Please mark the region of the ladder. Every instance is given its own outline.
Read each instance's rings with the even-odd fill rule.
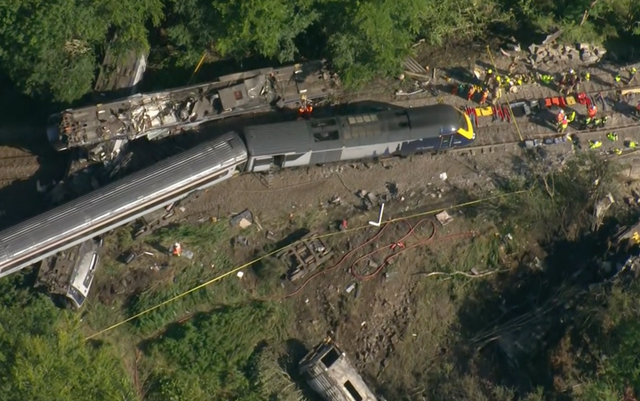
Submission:
[[[272,160],[269,166],[268,172],[267,175],[267,187],[270,188],[272,184],[272,182],[274,178],[275,171],[277,168],[277,167],[273,161],[274,160]]]

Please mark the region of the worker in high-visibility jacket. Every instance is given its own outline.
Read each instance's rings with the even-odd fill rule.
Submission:
[[[631,141],[628,143],[628,147],[632,149],[638,148],[637,147],[637,142],[633,141]]]
[[[620,155],[622,154],[622,150],[618,148],[614,148],[616,149],[613,149],[613,153],[617,154],[615,155]]]
[[[567,118],[564,118],[558,125],[558,132],[561,133],[565,131],[567,129],[569,122]]]
[[[589,148],[592,149],[596,149],[602,146],[602,142],[600,141],[589,140]]]
[[[490,93],[488,88],[487,88],[483,90],[482,95],[480,100],[480,104],[482,105],[486,104],[488,97]]]
[[[614,132],[611,132],[606,135],[609,140],[614,142],[618,140],[618,134]]]

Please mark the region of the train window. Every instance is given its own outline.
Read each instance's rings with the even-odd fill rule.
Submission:
[[[457,128],[453,126],[443,126],[442,125],[440,134],[443,135],[451,134],[456,132],[457,130]]]
[[[314,141],[316,142],[320,142],[338,140],[339,138],[339,131],[334,131],[320,132],[314,133]]]
[[[356,116],[355,118],[355,122],[358,123],[363,123],[365,121],[363,117],[361,116]]]
[[[365,122],[371,122],[372,120],[370,115],[367,115],[363,116],[364,123]]]
[[[356,120],[355,121],[355,117],[348,117],[348,120],[349,124],[355,124]]]
[[[311,125],[314,129],[315,128],[327,126],[335,126],[337,123],[336,119],[327,119],[323,120],[319,120],[313,121],[312,120]]]
[[[352,398],[356,401],[361,401],[364,399],[363,398],[356,389],[354,385],[349,381],[345,381],[344,386],[347,391]]]

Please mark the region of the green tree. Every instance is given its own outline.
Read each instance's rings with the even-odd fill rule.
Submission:
[[[270,58],[276,58],[282,62],[294,60],[297,53],[295,39],[306,31],[309,26],[318,19],[319,13],[314,7],[316,0],[262,0],[250,2],[239,0],[216,0],[212,2],[204,0],[171,0],[173,17],[167,31],[168,37],[173,45],[182,53],[177,55],[180,65],[194,65],[205,51],[215,57],[233,57],[238,59],[255,54]]]
[[[0,284],[0,301],[3,306],[0,310],[0,393],[3,400],[10,401],[37,400],[41,401],[102,400],[134,400],[135,395],[130,381],[124,370],[122,363],[108,347],[92,347],[84,341],[78,328],[79,321],[77,315],[64,313],[54,307],[50,299],[41,295],[35,295],[26,290],[17,289],[15,285],[21,285],[19,277],[4,279]]]
[[[150,345],[148,353],[154,360],[153,385],[149,396],[150,400],[215,399],[219,400],[230,399],[255,400],[264,399],[255,368],[259,361],[260,344],[277,338],[283,316],[275,306],[260,304],[254,304],[246,306],[226,308],[198,317],[180,326]]]
[[[96,52],[108,45],[112,33],[117,33],[117,41],[127,48],[147,45],[147,32],[145,25],[149,20],[156,26],[162,17],[162,0],[144,0],[132,2],[109,0],[94,2],[83,0],[1,0],[0,5],[0,68],[28,95],[43,95],[62,102],[71,102],[91,91],[97,65]]]
[[[508,20],[510,13],[500,13],[497,3],[492,0],[480,2],[470,2],[466,0],[363,0],[355,2],[333,2],[327,7],[323,17],[326,23],[330,52],[337,68],[342,72],[342,78],[348,86],[358,86],[367,82],[379,75],[392,75],[399,72],[404,58],[411,53],[411,45],[421,37],[431,44],[440,44],[449,39],[458,43],[472,38],[485,31],[489,23]]]

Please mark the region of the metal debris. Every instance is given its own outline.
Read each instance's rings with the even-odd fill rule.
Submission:
[[[442,226],[446,226],[448,224],[453,221],[453,219],[446,211],[442,211],[435,216]]]
[[[234,216],[230,220],[230,225],[239,227],[243,229],[247,228],[253,224],[253,216],[251,212],[247,209],[242,212]]]

